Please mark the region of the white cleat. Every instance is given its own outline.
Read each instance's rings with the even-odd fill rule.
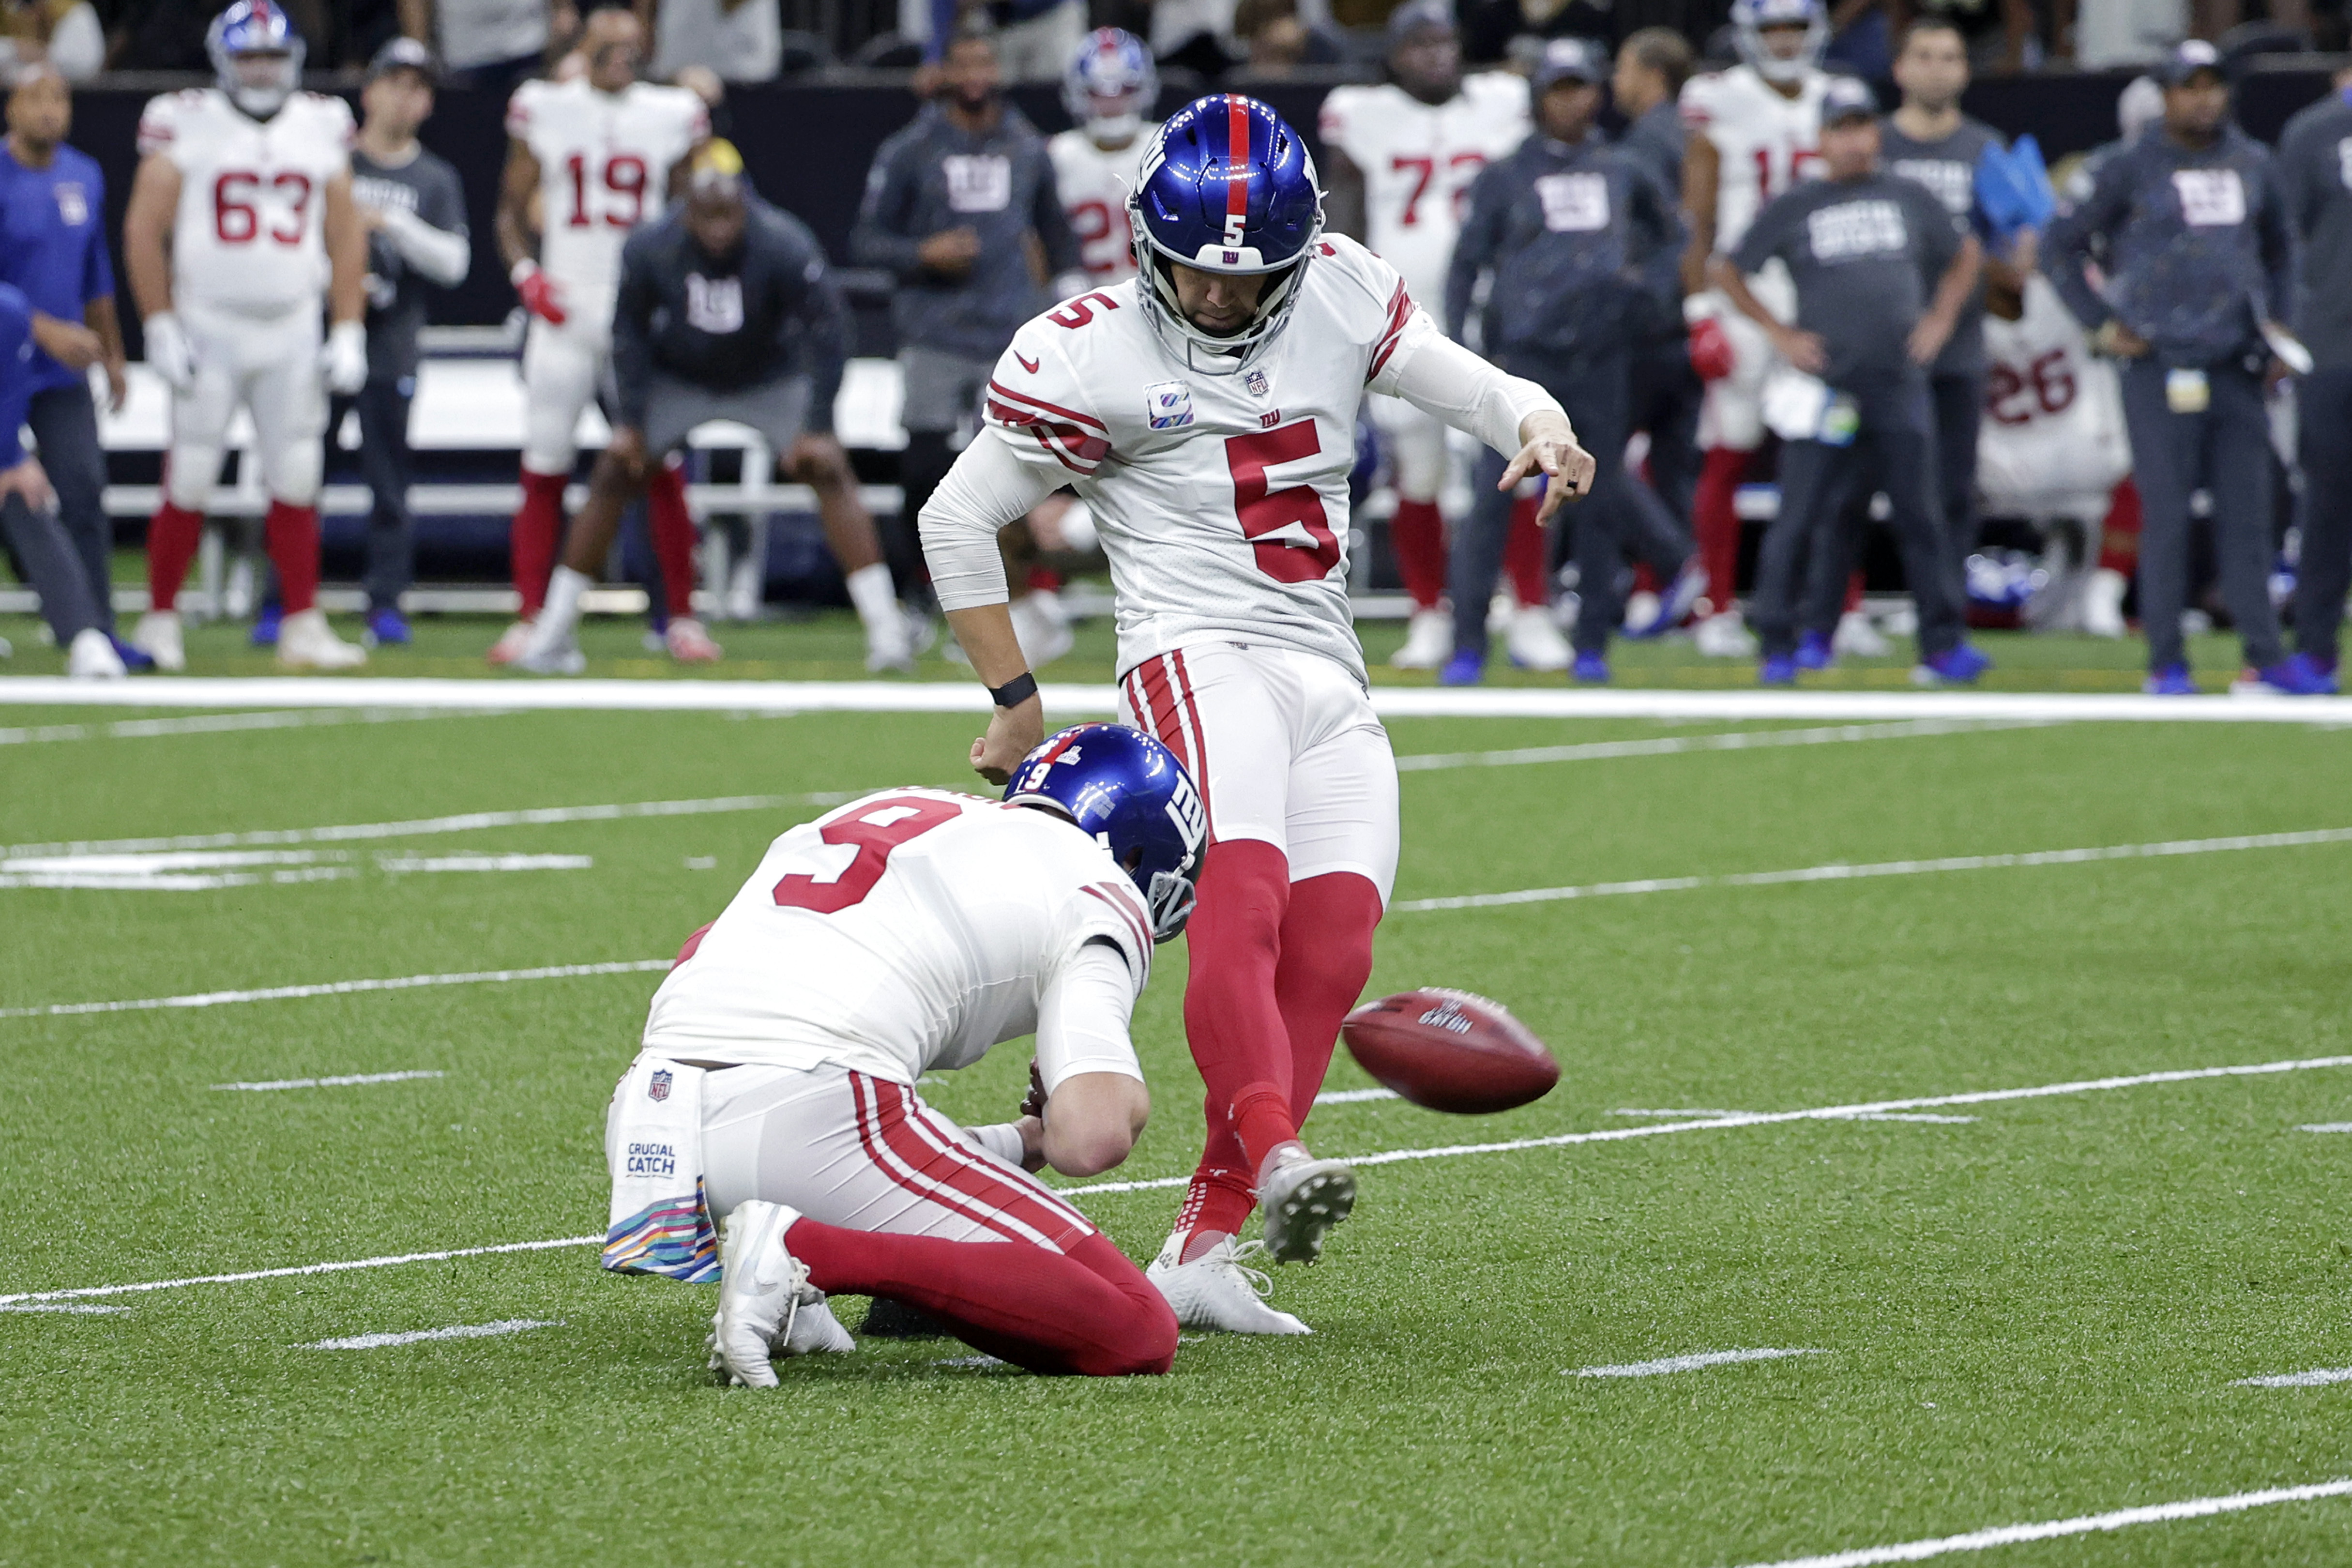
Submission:
[[[1693,637],[1695,648],[1704,657],[1730,659],[1753,659],[1758,654],[1758,642],[1746,626],[1740,611],[1735,607],[1708,616],[1699,622],[1694,629]]]
[[[2127,627],[2122,606],[2129,584],[2123,574],[2112,568],[2097,568],[2091,574],[2082,592],[2081,615],[2083,630],[2090,636],[2118,640],[2127,635]]]
[[[1278,1165],[1264,1181],[1257,1197],[1265,1218],[1264,1243],[1267,1256],[1276,1262],[1313,1262],[1318,1259],[1328,1230],[1348,1217],[1356,1197],[1356,1178],[1344,1161],[1299,1157]]]
[[[149,611],[142,616],[131,637],[132,645],[154,659],[158,669],[168,672],[183,672],[186,666],[181,618],[175,611]]]
[[[1452,655],[1454,641],[1453,619],[1449,612],[1441,607],[1414,610],[1408,623],[1408,635],[1402,646],[1391,657],[1391,667],[1404,669],[1432,669],[1441,668]]]
[[[494,667],[503,667],[512,664],[529,647],[534,626],[530,620],[518,620],[507,628],[486,654],[486,662]]]
[[[1076,643],[1066,611],[1055,591],[1037,588],[1013,603],[1010,613],[1022,653],[1032,670],[1045,667],[1069,653]]]
[[[1263,1254],[1263,1243],[1252,1241],[1236,1247],[1231,1237],[1219,1242],[1189,1263],[1179,1261],[1190,1233],[1180,1233],[1171,1237],[1159,1257],[1147,1268],[1147,1278],[1163,1295],[1181,1327],[1248,1334],[1302,1335],[1314,1331],[1296,1316],[1270,1307],[1264,1299],[1271,1291],[1271,1280],[1264,1271],[1245,1266],[1243,1259]]]
[[[1515,610],[1505,637],[1506,650],[1512,665],[1536,672],[1556,672],[1567,669],[1571,662],[1570,648],[1558,625],[1544,605],[1523,605]]]
[[[824,1293],[808,1283],[808,1267],[789,1253],[783,1233],[801,1216],[797,1209],[751,1199],[740,1205],[723,1223],[720,1308],[714,1316],[709,1342],[710,1371],[725,1373],[730,1385],[765,1388],[779,1384],[771,1361],[773,1356],[855,1350],[854,1342],[831,1313]]]
[[[687,664],[715,664],[723,658],[723,650],[709,635],[703,624],[693,617],[679,617],[669,622],[664,634],[663,641],[669,657],[677,662]]]
[[[566,629],[558,635],[535,625],[525,647],[511,661],[509,668],[535,675],[572,676],[583,673],[586,664],[584,653],[579,648],[575,630]]]
[[[1857,609],[1843,613],[1832,636],[1832,650],[1840,657],[1879,658],[1889,657],[1895,651],[1893,646],[1864,611]]]
[[[367,662],[366,649],[335,636],[322,612],[315,607],[286,616],[282,620],[276,657],[280,667],[291,669],[339,670],[358,668]]]
[[[74,636],[68,649],[67,676],[70,680],[119,680],[127,679],[127,669],[106,634],[95,627],[87,627]]]
[[[918,635],[926,623],[894,601],[889,608],[886,624],[866,627],[867,647],[865,668],[870,673],[917,674],[918,666]]]

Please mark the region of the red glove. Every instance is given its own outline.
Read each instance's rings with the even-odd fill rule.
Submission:
[[[563,325],[568,315],[559,301],[555,284],[533,263],[526,261],[518,265],[513,279],[520,299],[529,311],[553,325]]]
[[[1736,353],[1731,341],[1717,319],[1702,318],[1691,325],[1688,337],[1688,353],[1691,364],[1702,381],[1710,382],[1727,378],[1735,369]]]

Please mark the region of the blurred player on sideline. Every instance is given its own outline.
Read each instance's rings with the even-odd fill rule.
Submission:
[[[1305,1325],[1261,1301],[1234,1242],[1255,1204],[1265,1206],[1265,1252],[1276,1261],[1310,1261],[1354,1201],[1355,1175],[1343,1162],[1314,1159],[1297,1137],[1322,1080],[1342,1017],[1360,996],[1398,854],[1397,785],[1391,744],[1370,706],[1347,590],[1349,489],[1357,409],[1367,389],[1403,399],[1514,457],[1500,483],[1548,475],[1547,512],[1590,487],[1595,468],[1554,399],[1445,338],[1389,265],[1344,236],[1325,237],[1315,168],[1302,139],[1271,110],[1241,95],[1213,95],[1185,107],[1154,138],[1128,211],[1142,276],[1066,301],[1021,327],[988,384],[986,423],[921,513],[922,538],[940,602],[997,710],[970,758],[982,776],[1001,780],[1043,738],[1043,709],[1008,612],[996,531],[1066,483],[1093,508],[1113,570],[1124,714],[1167,742],[1202,785],[1213,842],[1191,931],[1186,1033],[1207,1087],[1208,1142],[1171,1237],[1150,1270],[1185,1322],[1246,1331],[1297,1334]]]
[[[1506,70],[1465,75],[1452,8],[1441,0],[1413,0],[1390,15],[1387,28],[1390,82],[1334,88],[1323,102],[1319,122],[1331,194],[1331,227],[1359,238],[1399,272],[1412,298],[1434,307],[1444,297],[1446,277],[1472,184],[1485,165],[1518,147],[1531,130],[1527,79]],[[1446,531],[1438,501],[1447,471],[1446,429],[1441,421],[1393,398],[1375,395],[1368,410],[1388,447],[1398,507],[1391,523],[1391,542],[1412,608],[1405,642],[1391,660],[1398,668],[1434,668],[1445,663],[1454,646],[1454,622],[1440,606],[1449,572]],[[1506,558],[1520,608],[1511,623],[1507,647],[1515,663],[1553,671],[1568,667],[1567,647],[1548,615],[1544,537],[1524,507],[1515,516]]]
[[[328,392],[357,392],[368,375],[363,310],[367,236],[354,202],[348,153],[355,127],[343,100],[298,91],[304,42],[272,0],[239,0],[211,23],[206,38],[218,85],[159,96],[144,108],[139,130],[140,161],[124,220],[124,263],[142,318],[147,362],[173,391],[164,498],[151,523],[148,543],[151,603],[131,640],[167,671],[185,668],[176,596],[198,547],[230,420],[241,404],[252,416],[269,502],[265,537],[282,585],[285,615],[277,658],[287,668],[336,669],[364,663],[364,650],[336,637],[315,605],[320,553],[319,511]],[[321,290],[332,325],[320,344]]]
[[[1692,237],[1684,265],[1685,312],[1691,330],[1691,358],[1707,384],[1698,435],[1704,454],[1691,521],[1708,577],[1709,613],[1695,630],[1697,650],[1710,657],[1752,658],[1757,647],[1734,602],[1740,531],[1735,497],[1763,439],[1762,389],[1768,374],[1779,361],[1769,337],[1707,282],[1710,258],[1733,252],[1763,204],[1819,173],[1819,103],[1829,79],[1817,64],[1830,34],[1822,0],[1735,0],[1731,14],[1743,64],[1686,82],[1680,100],[1688,136],[1684,164],[1684,203]],[[1784,321],[1794,316],[1794,298],[1785,272],[1777,267],[1750,284],[1759,300]]]
[[[520,363],[528,412],[520,472],[522,500],[511,525],[511,563],[522,614],[488,653],[491,664],[508,664],[521,654],[544,600],[563,521],[563,495],[576,459],[575,426],[591,399],[609,391],[611,324],[623,246],[633,229],[662,214],[673,173],[709,135],[708,108],[694,91],[638,80],[643,54],[643,28],[630,11],[607,8],[589,16],[580,46],[589,63],[586,76],[565,82],[527,81],[515,91],[506,117],[509,145],[496,220],[497,240],[520,300],[531,314]],[[647,478],[648,528],[667,589],[674,597],[693,581],[694,529],[680,475],[664,465]],[[664,636],[672,657],[689,663],[714,660],[719,651],[697,621],[672,617]]]
[[[923,787],[872,794],[782,834],[723,912],[692,937],[652,1002],[640,1055],[613,1095],[605,1141],[613,1189],[604,1266],[698,1281],[721,1275],[709,1365],[739,1386],[776,1387],[774,1357],[856,1348],[824,1304],[825,1292],[866,1293],[914,1303],[979,1349],[1034,1372],[1111,1375],[1166,1373],[1178,1343],[1170,1305],[1109,1238],[1031,1173],[1044,1164],[1082,1177],[1118,1165],[1147,1121],[1149,1096],[1129,1036],[1130,1008],[1148,981],[1153,945],[1183,929],[1206,829],[1201,800],[1186,773],[1161,743],[1122,725],[1088,723],[1062,732],[1019,763],[1003,803]],[[929,1073],[971,1066],[995,1045],[1034,1033],[1032,1091],[1017,1121],[963,1129],[925,1106],[915,1087]],[[714,1243],[712,1216],[725,1219],[723,1251]]]
[[[1052,137],[1046,145],[1059,197],[1078,245],[1081,265],[1089,284],[1097,287],[1125,279],[1137,272],[1124,206],[1143,152],[1158,124],[1146,120],[1158,100],[1159,82],[1152,57],[1140,39],[1118,28],[1093,31],[1071,62],[1064,80],[1064,102],[1075,126]]]

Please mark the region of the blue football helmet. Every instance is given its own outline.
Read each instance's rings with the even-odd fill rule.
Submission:
[[[206,47],[219,86],[244,112],[263,120],[274,114],[299,86],[306,45],[285,11],[272,0],[239,0],[214,19],[206,32]]]
[[[1734,0],[1730,13],[1737,46],[1744,60],[1768,80],[1783,83],[1799,80],[1816,67],[1831,38],[1824,0]],[[1775,54],[1762,37],[1766,28],[1804,27],[1804,40],[1796,55],[1785,58]]]
[[[1148,320],[1196,374],[1240,374],[1277,338],[1294,308],[1323,230],[1321,196],[1313,163],[1303,139],[1268,106],[1243,95],[1219,94],[1198,99],[1170,118],[1147,148],[1128,202],[1134,247],[1145,278],[1139,292]],[[1201,270],[1267,279],[1252,317],[1238,331],[1222,336],[1192,324],[1179,303],[1171,267],[1176,262]]]
[[[1155,108],[1159,89],[1155,60],[1147,46],[1134,35],[1116,27],[1102,27],[1090,33],[1065,72],[1063,100],[1071,119],[1098,142],[1120,143],[1140,131],[1143,116]],[[1104,114],[1099,107],[1106,100],[1123,102],[1125,106],[1114,114]]]
[[[1206,807],[1185,770],[1167,746],[1139,730],[1117,723],[1091,722],[1074,726],[1048,738],[1013,770],[1004,794],[1007,804],[1040,805],[1070,821],[1108,847],[1144,896],[1156,942],[1168,942],[1181,931],[1194,906],[1194,880],[1207,831]]]

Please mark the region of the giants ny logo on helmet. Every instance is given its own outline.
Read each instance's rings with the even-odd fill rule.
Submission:
[[[1235,93],[1199,98],[1170,118],[1147,149],[1128,206],[1135,250],[1146,278],[1139,294],[1154,331],[1198,374],[1238,374],[1278,336],[1293,310],[1323,226],[1320,195],[1311,157],[1299,135],[1266,105]],[[1239,328],[1215,331],[1195,323],[1181,303],[1176,268],[1265,279],[1255,304]]]
[[[220,89],[246,113],[264,120],[274,114],[298,87],[305,52],[304,42],[283,10],[271,0],[239,0],[214,19],[206,33],[206,47]]]
[[[1073,122],[1083,126],[1098,143],[1122,143],[1140,130],[1142,117],[1154,107],[1160,89],[1153,56],[1141,39],[1118,27],[1102,27],[1090,34],[1073,58],[1064,76],[1064,102]]]
[[[1193,880],[1207,831],[1207,814],[1197,789],[1174,754],[1152,736],[1123,724],[1094,722],[1074,726],[1048,738],[1013,770],[1003,796],[1008,804],[1044,806],[1097,839],[1145,896],[1155,942],[1166,942],[1181,932],[1194,905]]]

